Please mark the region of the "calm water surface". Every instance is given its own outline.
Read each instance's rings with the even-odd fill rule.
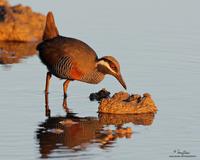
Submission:
[[[46,158],[59,159],[142,159],[175,159],[169,156],[178,155],[177,151],[188,151],[190,156],[197,156],[188,159],[199,159],[200,155],[199,121],[200,109],[199,105],[200,77],[200,23],[199,18],[200,12],[199,8],[200,2],[196,1],[184,1],[172,0],[164,2],[158,1],[135,1],[117,2],[113,0],[109,1],[94,1],[90,0],[73,2],[64,0],[57,2],[28,1],[23,0],[19,3],[29,5],[35,10],[45,14],[49,10],[53,10],[61,35],[79,38],[86,42],[95,49],[99,57],[110,54],[116,57],[121,62],[121,70],[128,87],[128,92],[142,94],[148,91],[152,96],[159,110],[156,115],[127,116],[101,115],[97,114],[98,102],[89,102],[88,95],[102,88],[106,88],[113,93],[123,89],[114,78],[107,76],[103,82],[97,85],[91,85],[78,82],[71,83],[68,90],[68,107],[77,114],[72,118],[79,123],[62,127],[57,123],[67,118],[62,106],[62,81],[53,77],[50,88],[49,103],[53,117],[49,119],[45,117],[44,91],[46,69],[35,54],[34,48],[35,44],[28,44],[0,43],[0,48],[14,48],[15,52],[11,51],[7,53],[0,52],[0,125],[0,159],[17,159],[22,160]],[[121,135],[116,132],[120,129],[125,130],[129,126],[134,133]],[[12,0],[11,4],[18,4],[18,0]],[[114,137],[108,140],[111,133]]]

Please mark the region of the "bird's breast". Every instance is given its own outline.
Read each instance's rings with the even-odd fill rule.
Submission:
[[[104,74],[100,72],[99,73],[96,69],[83,75],[79,81],[82,81],[87,83],[96,84],[100,82],[104,79]]]

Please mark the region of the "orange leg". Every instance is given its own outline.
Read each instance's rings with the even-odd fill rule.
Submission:
[[[48,100],[48,96],[49,86],[49,82],[51,78],[51,73],[49,72],[47,72],[46,79],[45,93],[45,110],[46,116],[50,117],[50,112]]]
[[[51,110],[49,108],[48,98],[48,94],[45,93],[45,115],[48,117],[50,117]]]
[[[47,72],[46,79],[45,93],[48,94],[49,88],[49,84],[51,77],[52,76],[50,72]]]
[[[63,98],[63,108],[67,114],[68,113],[70,112],[67,104],[67,98]]]
[[[63,84],[63,90],[64,94],[63,103],[63,107],[64,109],[68,114],[69,110],[67,104],[67,92],[66,94],[68,86],[70,81],[68,80],[66,80]]]
[[[67,93],[67,89],[70,81],[68,80],[66,80],[63,84],[63,86],[64,98],[68,97],[67,96],[66,91]]]

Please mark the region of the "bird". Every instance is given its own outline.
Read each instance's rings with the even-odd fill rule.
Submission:
[[[61,79],[65,79],[65,82],[63,84],[63,89],[64,97],[67,97],[67,89],[70,82],[74,80],[84,82],[91,84],[97,84],[102,81],[107,74],[114,76],[125,89],[127,88],[125,82],[122,77],[120,70],[120,65],[118,61],[112,56],[106,56],[99,58],[96,53],[89,45],[82,41],[75,38],[60,36],[54,18],[53,14],[50,10],[46,17],[46,23],[43,35],[43,40],[37,45],[37,49],[39,52],[39,57],[42,63],[46,66],[48,71],[46,75],[46,80],[45,91],[46,95],[49,91],[49,85],[52,74],[56,77]]]

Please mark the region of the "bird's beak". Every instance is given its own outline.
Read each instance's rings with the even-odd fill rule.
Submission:
[[[117,74],[116,76],[115,74],[115,77],[125,89],[127,89],[126,85],[123,79],[121,74]]]

